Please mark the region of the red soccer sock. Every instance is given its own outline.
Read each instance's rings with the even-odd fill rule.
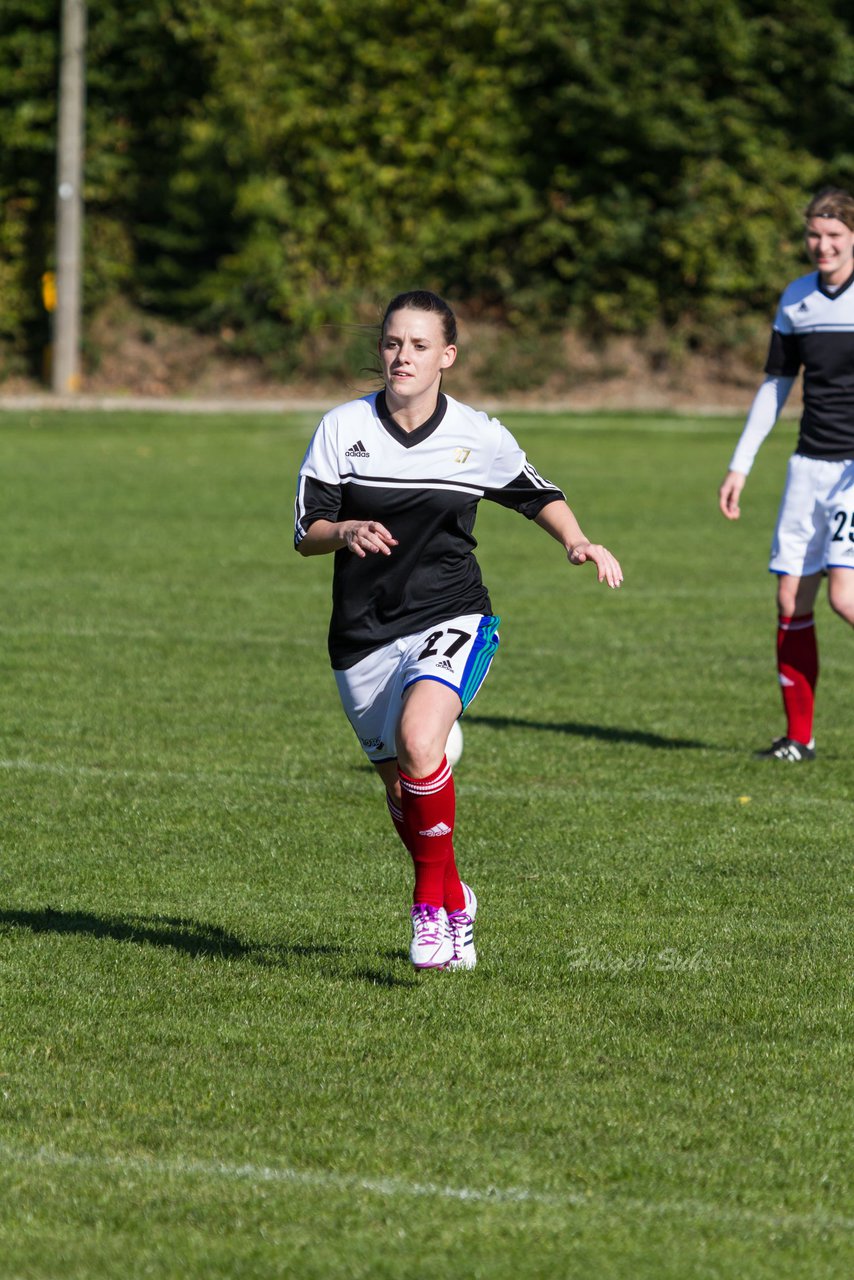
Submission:
[[[445,757],[434,773],[425,778],[415,779],[398,770],[401,784],[401,807],[406,842],[413,859],[415,874],[414,903],[424,903],[441,908],[445,903],[445,877],[448,861],[453,859],[453,831],[455,819],[455,793],[452,773]]]
[[[465,897],[452,850],[445,866],[444,881],[444,905],[448,913],[464,909],[465,904]],[[407,831],[403,818],[403,811],[386,791],[387,808],[398,835],[404,845],[410,853]]]
[[[392,821],[399,837],[406,848],[411,853],[405,824],[402,810],[387,791],[386,796],[387,807]]]
[[[465,904],[465,898],[459,874],[456,866],[453,848],[445,867],[444,890],[444,905],[448,913],[464,909]]]
[[[777,662],[779,679],[787,722],[787,737],[806,745],[812,741],[815,694],[819,668],[818,655],[813,612],[806,615],[779,618],[777,634]]]

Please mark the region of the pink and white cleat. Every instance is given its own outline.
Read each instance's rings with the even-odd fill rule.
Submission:
[[[465,895],[465,904],[462,909],[448,914],[448,927],[453,947],[453,956],[448,967],[452,969],[473,969],[476,964],[476,952],[473,939],[473,925],[477,910],[477,900],[475,894],[467,884],[463,883],[462,887]]]
[[[410,947],[410,958],[415,969],[446,968],[454,957],[454,948],[448,925],[448,917],[444,907],[439,908],[423,903],[416,903],[410,911],[413,935]]]

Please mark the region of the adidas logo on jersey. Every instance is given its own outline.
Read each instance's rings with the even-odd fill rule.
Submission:
[[[798,308],[798,312],[800,313],[809,312],[809,307],[806,301],[802,301]]]
[[[351,457],[366,458],[370,457],[370,453],[366,450],[363,441],[359,440],[345,452],[345,457]]]
[[[439,837],[451,834],[451,828],[441,821],[429,829],[419,831],[419,835],[425,837]]]

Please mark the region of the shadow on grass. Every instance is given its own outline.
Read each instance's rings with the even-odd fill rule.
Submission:
[[[631,743],[657,749],[669,750],[686,749],[710,750],[711,744],[692,739],[669,738],[650,732],[575,722],[546,722],[514,717],[486,716],[467,714],[462,721],[463,725],[474,724],[496,729],[515,728],[526,728],[616,743],[620,742]]]
[[[269,966],[299,957],[337,955],[345,950],[339,946],[306,944],[272,945],[245,942],[218,926],[183,918],[154,916],[102,916],[80,911],[62,911],[48,906],[40,910],[0,910],[0,927],[7,925],[27,929],[34,933],[72,934],[170,949],[189,956],[233,960],[248,959],[255,963]]]
[[[357,969],[353,976],[373,986],[380,986],[388,988],[395,988],[404,987],[411,988],[418,985],[418,975],[411,970],[407,972],[406,976],[398,975],[387,970],[373,969]],[[394,959],[399,961],[399,956],[395,955]]]
[[[392,965],[401,958],[399,952],[387,952],[389,967],[349,966],[354,957],[354,949],[337,944],[296,943],[247,943],[218,926],[183,918],[154,916],[103,916],[81,911],[64,911],[47,906],[40,910],[0,910],[0,925],[24,929],[36,934],[85,935],[95,938],[168,949],[196,958],[241,961],[272,969],[292,967],[293,962],[305,959],[317,961],[328,976],[391,988],[416,985],[416,980],[410,972],[395,974]]]

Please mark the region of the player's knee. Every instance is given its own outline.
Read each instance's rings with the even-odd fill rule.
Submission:
[[[828,593],[828,602],[835,613],[850,624],[854,626],[854,590],[835,588],[832,584]]]
[[[402,728],[398,736],[398,760],[403,771],[412,777],[427,777],[436,770],[441,762],[443,751],[443,744],[422,725],[417,722]]]
[[[779,618],[789,618],[795,615],[797,611],[797,599],[795,591],[779,590],[777,596],[777,609]]]
[[[783,618],[802,617],[812,612],[822,579],[821,574],[812,574],[801,577],[790,575],[781,575],[778,582],[776,598],[779,616]]]

